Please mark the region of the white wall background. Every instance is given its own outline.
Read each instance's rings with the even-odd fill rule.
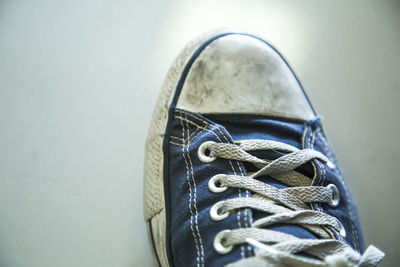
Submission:
[[[34,1],[0,0],[0,266],[19,267],[153,266],[142,215],[142,172],[144,142],[153,107],[161,84],[171,61],[188,40],[206,30],[223,27],[239,27],[259,33],[277,47],[294,67],[317,111],[325,117],[325,127],[358,205],[367,244],[372,243],[386,251],[388,255],[382,266],[394,266],[399,260],[399,206],[398,193],[400,186],[398,170],[400,159],[399,125],[400,75],[400,1],[295,1],[170,1],[76,0],[62,1],[40,0]]]

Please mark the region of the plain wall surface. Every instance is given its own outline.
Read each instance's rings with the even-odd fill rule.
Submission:
[[[376,245],[388,254],[381,266],[395,266],[399,261],[399,199],[400,180],[398,173],[400,158],[399,126],[400,74],[400,1],[214,1],[77,1],[22,1],[0,0],[0,267],[119,266],[154,266],[147,239],[142,207],[142,183],[144,143],[154,104],[168,67],[181,48],[191,39],[206,30],[223,27],[237,27],[257,33],[273,44],[285,56],[296,72],[318,113],[324,117],[325,130],[335,150],[342,170],[358,205],[366,243]]]

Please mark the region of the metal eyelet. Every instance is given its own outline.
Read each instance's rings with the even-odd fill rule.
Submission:
[[[220,201],[213,205],[210,210],[210,216],[212,220],[216,221],[220,221],[228,217],[229,216],[229,212],[225,212],[221,213],[220,212],[224,203],[224,201]]]
[[[208,186],[209,190],[214,193],[220,193],[225,191],[228,187],[224,186],[225,187],[217,186],[217,184],[221,178],[225,176],[224,174],[218,174],[216,175],[215,175],[209,179]]]
[[[213,243],[214,248],[217,253],[222,255],[225,254],[229,253],[233,248],[233,245],[227,246],[223,245],[226,241],[226,235],[232,231],[228,230],[224,230],[220,232],[216,235],[216,236]]]
[[[338,230],[340,235],[344,238],[346,237],[346,231],[342,223],[338,224],[340,225]]]
[[[208,155],[206,155],[206,152],[207,150],[210,151],[208,147],[207,146],[211,144],[215,144],[215,142],[211,141],[207,141],[203,143],[202,143],[198,149],[198,156],[199,160],[203,162],[204,163],[208,163],[213,161],[217,158],[216,157],[212,157]]]
[[[338,188],[334,184],[330,184],[326,187],[329,188],[332,190],[332,194],[331,201],[329,203],[330,206],[334,208],[338,206],[340,201],[340,196]]]

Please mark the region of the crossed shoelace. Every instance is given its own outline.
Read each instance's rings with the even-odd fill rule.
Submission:
[[[223,254],[229,253],[234,246],[247,243],[255,247],[255,256],[243,259],[228,265],[229,267],[251,266],[376,266],[385,254],[373,246],[369,246],[367,250],[361,255],[344,242],[340,240],[333,239],[331,228],[345,238],[346,233],[342,223],[336,218],[320,211],[313,210],[307,203],[327,203],[334,207],[339,204],[339,194],[336,186],[332,184],[328,186],[311,186],[312,179],[294,170],[298,167],[314,159],[320,160],[330,168],[334,168],[333,163],[323,154],[312,149],[300,149],[284,143],[268,140],[243,140],[233,144],[225,143],[205,142],[199,148],[199,159],[205,162],[210,162],[218,158],[248,162],[255,166],[260,170],[248,176],[228,175],[220,174],[211,178],[209,182],[209,189],[216,193],[221,192],[228,188],[238,188],[252,191],[252,196],[229,199],[217,203],[211,208],[210,215],[214,221],[222,220],[235,211],[248,208],[266,213],[266,216],[253,222],[251,228],[243,228],[222,231],[215,237],[214,247],[218,253]],[[264,228],[277,223],[298,224],[305,228],[321,239],[301,239],[289,234]],[[282,152],[286,154],[272,161],[261,159],[247,152],[257,150],[269,150]],[[288,188],[280,189],[257,180],[261,175],[267,175],[289,186]]]

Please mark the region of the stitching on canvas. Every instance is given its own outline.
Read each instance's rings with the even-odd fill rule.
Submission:
[[[228,142],[228,138],[224,132],[218,127],[214,125],[210,124],[211,127],[215,129],[223,136],[226,141],[227,142]],[[245,209],[244,212],[244,223],[246,227],[249,227],[248,222],[248,218],[247,209]],[[240,210],[237,214],[238,223],[238,227],[241,228],[242,228],[241,220],[241,216],[242,212]],[[244,174],[239,162],[237,160],[236,162],[237,164],[240,172],[243,177],[244,175]],[[229,160],[229,162],[235,175],[237,175],[237,174],[231,160]],[[244,245],[241,245],[241,254],[243,258],[245,257],[244,253],[245,253],[244,249]],[[239,197],[242,197],[242,191],[239,187],[238,189],[238,193]],[[246,197],[250,196],[249,195],[248,190],[246,190]],[[251,251],[251,249],[248,245],[248,251]],[[199,120],[203,121],[205,120],[203,120],[199,118]]]
[[[204,251],[203,244],[199,228],[198,219],[197,199],[197,188],[194,176],[193,165],[190,155],[189,150],[190,144],[190,140],[188,140],[187,147],[186,145],[187,156],[189,160],[192,181],[194,188],[194,198],[193,196],[194,203],[193,203],[195,210],[195,225],[199,242],[200,244],[200,256],[201,266],[204,266]],[[187,135],[189,136],[190,132],[188,123],[186,121],[187,125]]]
[[[224,132],[218,127],[214,125],[210,124],[208,125],[215,129],[223,136],[223,137],[226,141],[227,142],[228,142],[228,138]],[[246,208],[244,211],[244,223],[246,227],[249,227],[248,220],[248,212]],[[238,227],[242,229],[241,220],[241,216],[242,212],[240,210],[237,214],[238,223]],[[243,177],[244,175],[244,174],[239,162],[237,160],[236,162],[237,164],[240,172]],[[245,253],[244,249],[244,245],[241,245],[241,254],[243,259],[245,257],[244,253]],[[237,175],[237,174],[231,160],[229,160],[229,162],[235,175]],[[242,192],[240,188],[238,188],[238,193],[239,197],[242,197]],[[202,122],[206,122],[204,120],[191,114],[189,114],[193,117],[195,117]],[[247,189],[246,192],[246,197],[249,197],[249,193]],[[251,249],[248,245],[248,251],[251,251]]]
[[[188,141],[191,142],[195,139],[196,139],[197,135],[198,137],[200,133],[201,135],[202,131],[199,131],[196,135],[189,139]],[[199,130],[198,128],[196,131]]]
[[[192,138],[194,134],[195,135],[198,131],[199,130],[200,130],[199,126],[197,125],[196,124],[197,129],[191,133],[188,137],[184,139],[179,137],[173,136],[169,136],[172,138],[176,140],[178,140],[184,143],[185,143],[189,140],[191,139],[192,140],[195,138]],[[174,118],[176,119],[180,119],[180,117],[175,116]]]
[[[202,129],[206,128],[204,127],[199,125],[194,122],[180,116],[177,116],[174,118],[189,122],[191,124]]]
[[[215,129],[219,131],[223,138],[228,142],[228,139],[226,135],[217,127],[211,124],[209,124],[205,121],[189,113],[186,113],[193,117],[205,123]],[[212,133],[221,143],[222,141],[216,133],[198,125],[196,123],[192,122],[187,119],[183,118],[185,120],[197,126],[202,128],[206,131]],[[241,228],[241,214],[240,210],[237,214],[238,223],[238,227]],[[229,160],[232,170],[235,175],[237,175],[237,174],[231,160]],[[241,255],[243,259],[245,257],[244,252],[244,245],[241,245]],[[238,192],[239,190],[239,197],[241,197],[241,191],[239,187]],[[185,112],[179,111],[181,114]]]
[[[193,132],[197,132],[197,134],[188,140],[186,141],[190,143],[191,142],[199,135],[203,132],[200,130],[205,130],[203,129],[197,128],[199,129],[197,129]],[[171,144],[179,146],[183,146],[185,145],[182,143],[177,143],[173,141],[170,141],[170,145]],[[185,140],[184,144],[185,142],[186,142]]]
[[[191,216],[190,220],[191,230],[195,242],[196,252],[196,266],[200,267],[200,262],[199,264],[200,258],[200,252],[198,243],[197,239],[193,226],[193,219],[192,200],[192,190],[189,178],[189,170],[188,163],[186,159],[185,152],[185,146],[186,144],[185,143],[183,147],[182,145],[182,152],[186,167],[186,177],[189,188],[189,208]],[[181,119],[182,133],[182,137],[184,140],[185,136],[185,128],[182,120]]]
[[[196,119],[201,122],[207,125],[210,125],[210,123],[199,117],[193,114],[186,112],[182,110],[179,110],[179,112],[184,113],[195,119]]]
[[[182,144],[171,141],[168,143],[179,146],[185,146]]]
[[[187,116],[185,117],[186,119],[188,114],[192,119],[196,119],[198,122],[191,121],[191,122],[196,123],[201,123],[205,125],[210,125],[210,123],[200,118],[195,116],[195,115],[182,111],[177,110],[179,111],[177,112],[180,112],[180,116],[182,116],[182,114],[184,114]]]
[[[249,220],[248,209],[244,209],[244,223],[247,228],[251,227],[249,226],[249,222],[248,222]],[[239,162],[237,160],[236,162],[237,164],[239,169],[242,176],[245,176]],[[245,191],[246,197],[249,197],[249,191],[246,189]],[[249,246],[247,246],[247,250],[249,254],[251,251],[251,247]],[[240,196],[241,196],[241,192],[239,191]]]

